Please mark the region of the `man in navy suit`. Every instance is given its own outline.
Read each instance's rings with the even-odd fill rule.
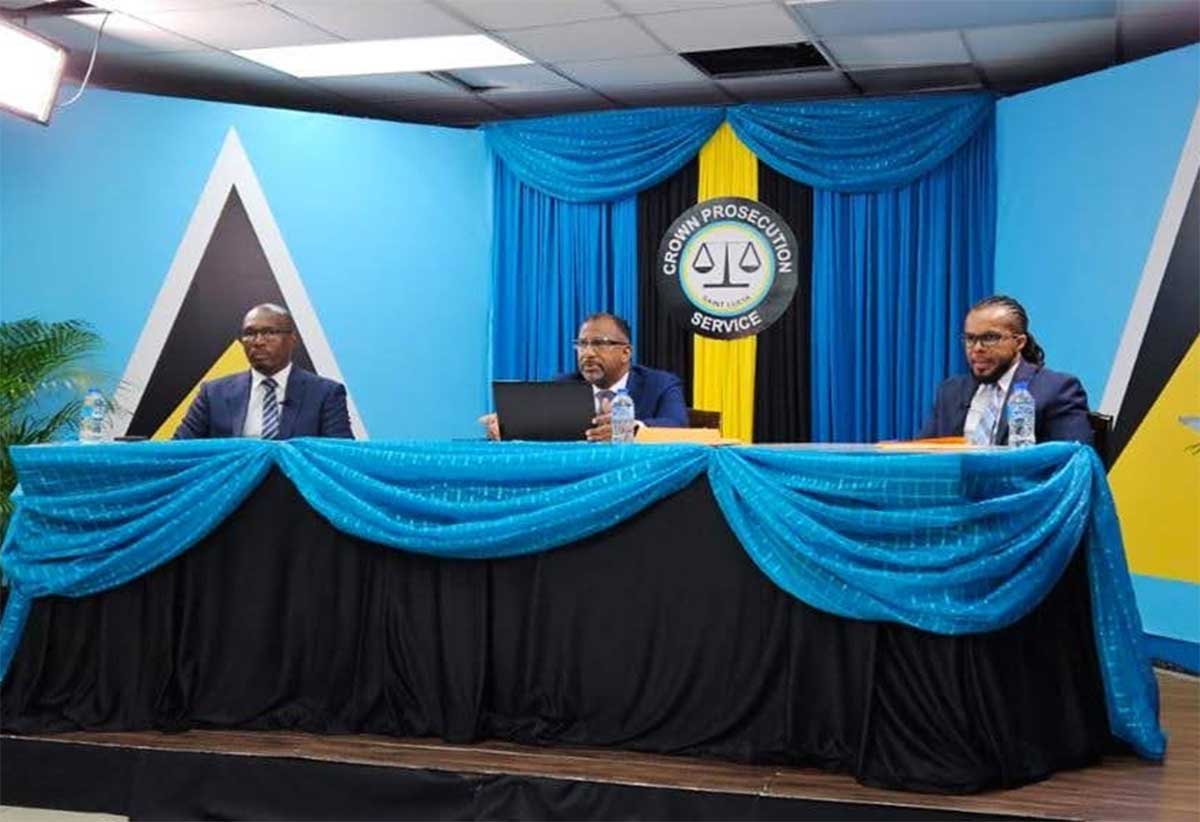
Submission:
[[[252,370],[207,382],[203,385],[174,435],[174,439],[237,437],[280,439],[307,436],[352,438],[344,386],[335,381],[323,378],[291,364],[292,353],[298,340],[290,313],[283,306],[264,303],[251,309],[243,319],[241,342]]]
[[[939,387],[931,416],[920,431],[919,437],[965,436],[968,442],[976,444],[1006,444],[1008,433],[1005,407],[1013,385],[1024,381],[1035,400],[1035,437],[1037,442],[1056,441],[1093,442],[1086,394],[1077,377],[1044,368],[1044,353],[1028,329],[1028,318],[1024,308],[1013,298],[994,295],[976,304],[966,316],[962,338],[971,373],[949,378]]]
[[[584,319],[574,344],[578,368],[577,372],[561,376],[559,380],[585,381],[592,386],[596,407],[596,414],[587,430],[582,433],[587,440],[594,442],[611,442],[611,400],[620,389],[627,390],[633,401],[638,424],[654,427],[687,427],[688,419],[682,384],[678,377],[668,372],[632,364],[631,332],[629,326],[621,317],[608,313],[596,313]],[[497,415],[489,414],[479,420],[487,426],[489,439],[500,439]]]

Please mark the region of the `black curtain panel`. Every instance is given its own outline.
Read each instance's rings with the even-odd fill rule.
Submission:
[[[767,763],[806,764],[853,773],[863,783],[919,790],[966,791],[1013,786],[1094,761],[1111,742],[1095,649],[1083,550],[1045,601],[1012,627],[986,634],[948,638],[892,624],[848,620],[813,609],[776,587],[755,565],[730,531],[704,478],[608,531],[546,553],[504,560],[441,560],[374,545],[340,533],[313,511],[280,473],[272,473],[234,515],[187,553],[120,588],[80,599],[38,598],[0,696],[2,729],[21,734],[74,730],[290,729],[318,733],[440,737],[452,742],[498,739],[536,745],[589,745]]]
[[[696,204],[698,193],[698,159],[693,159],[678,172],[655,186],[638,194],[639,336],[636,355],[640,364],[669,371],[680,377],[685,384],[685,397],[690,407],[692,398],[693,349],[691,332],[667,313],[659,298],[657,290],[657,254],[660,241],[676,218],[685,210]]]
[[[754,438],[758,443],[810,441],[810,334],[813,193],[811,187],[784,176],[760,161],[758,165],[759,201],[778,213],[791,227],[801,252],[797,260],[797,288],[792,304],[779,320],[758,336],[756,360]]]

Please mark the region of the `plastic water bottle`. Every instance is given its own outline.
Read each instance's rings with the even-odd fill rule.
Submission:
[[[613,443],[630,443],[634,441],[635,429],[635,409],[633,400],[625,389],[620,389],[611,402],[611,426]]]
[[[1035,434],[1035,402],[1025,382],[1019,382],[1014,384],[1013,390],[1007,402],[1007,410],[1009,431],[1008,440],[1008,445],[1021,447],[1034,445],[1036,441]]]
[[[84,443],[96,443],[104,440],[104,426],[107,404],[101,392],[94,388],[88,391],[83,402],[79,424],[79,442]]]

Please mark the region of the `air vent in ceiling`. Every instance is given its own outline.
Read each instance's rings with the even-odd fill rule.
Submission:
[[[438,80],[460,90],[472,93],[484,93],[498,90],[503,87],[491,84],[481,85],[472,83],[450,71],[432,71],[427,73]]]
[[[680,55],[709,76],[716,78],[727,78],[788,73],[802,71],[825,70],[832,68],[819,51],[809,43],[796,43],[691,52]]]

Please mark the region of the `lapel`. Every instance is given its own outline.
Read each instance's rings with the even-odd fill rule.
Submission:
[[[229,436],[234,437],[242,437],[244,430],[251,390],[251,371],[246,371],[236,376],[233,382],[232,391],[226,396],[228,416],[232,419],[232,429]]]
[[[954,419],[957,420],[955,434],[960,436],[964,434],[966,417],[979,384],[973,377],[969,376],[962,380],[959,387],[960,393]]]
[[[635,366],[630,365],[626,388],[632,400],[633,398],[635,414],[640,413],[639,404],[640,406],[642,383],[642,376]]]
[[[309,384],[308,373],[293,364],[285,394],[286,399],[281,409],[279,439],[290,439],[293,435],[297,417],[305,396],[306,390]]]
[[[994,442],[996,444],[1007,444],[1008,433],[1007,416],[1006,412],[1008,399],[1011,395],[1014,387],[1018,382],[1026,382],[1032,394],[1032,380],[1039,370],[1035,367],[1022,359],[1015,371],[1002,405]]]

